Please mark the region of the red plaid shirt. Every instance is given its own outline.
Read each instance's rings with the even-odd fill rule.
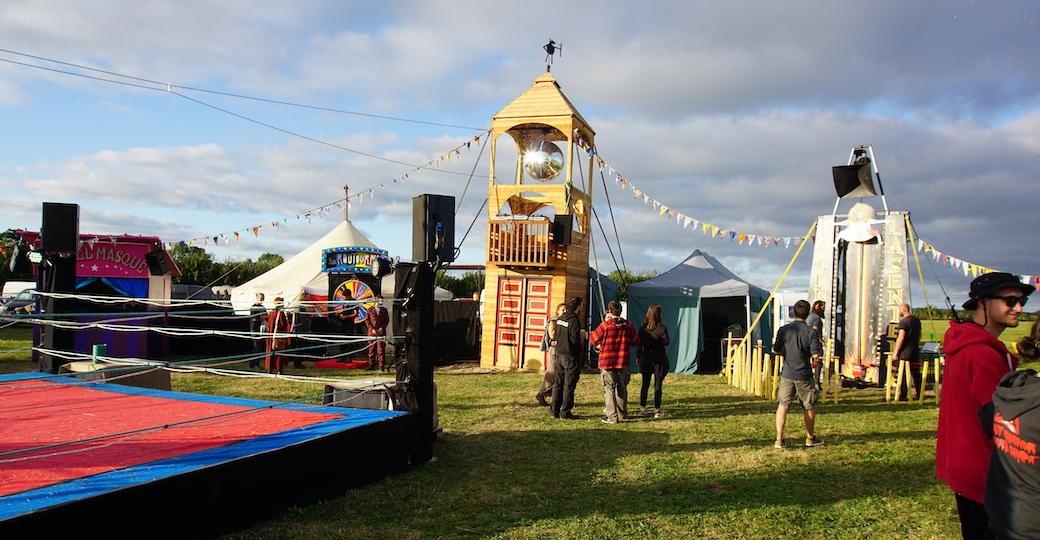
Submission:
[[[627,368],[629,364],[630,347],[639,345],[638,334],[634,326],[627,320],[618,317],[603,321],[590,335],[590,341],[594,346],[599,345],[598,368],[603,369],[620,369]]]

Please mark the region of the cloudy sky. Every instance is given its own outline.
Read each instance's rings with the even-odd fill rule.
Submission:
[[[42,200],[80,203],[83,232],[149,234],[171,241],[214,235],[290,218],[284,225],[212,250],[218,258],[253,257],[268,250],[289,256],[333,227],[340,213],[307,221],[295,215],[341,198],[344,183],[356,191],[385,184],[374,196],[352,204],[351,218],[376,244],[406,258],[410,253],[410,197],[425,192],[462,196],[471,170],[476,172],[459,210],[459,238],[486,196],[488,164],[476,145],[440,169],[392,182],[405,172],[470,139],[544,70],[542,46],[549,38],[564,42],[564,53],[552,70],[564,91],[596,130],[600,154],[628,179],[669,207],[700,220],[756,235],[802,235],[817,215],[829,213],[835,200],[829,168],[845,161],[853,144],[873,144],[891,208],[909,210],[922,237],[954,257],[1016,273],[1040,274],[1036,232],[1040,217],[1040,5],[1030,1],[873,2],[856,6],[826,2],[527,2],[522,5],[491,2],[154,2],[0,1],[0,50],[0,97],[0,189],[6,202],[0,227],[38,229]],[[760,286],[771,287],[795,250],[741,246],[680,228],[608,182],[625,260],[632,271],[667,270],[694,249],[707,250]],[[18,62],[112,79],[117,77],[32,58],[28,54],[180,86],[175,95],[147,82],[119,78],[151,89],[92,80],[11,63]],[[962,273],[943,265],[924,263],[931,296],[940,280],[958,304],[968,284]],[[186,87],[449,125],[418,124],[223,96]],[[480,220],[462,247],[462,263],[483,263],[484,222]],[[809,264],[805,254],[784,288],[805,288]],[[601,184],[593,190],[599,215],[609,215]],[[600,237],[600,268],[614,269]],[[274,130],[218,110],[214,106],[278,128]]]

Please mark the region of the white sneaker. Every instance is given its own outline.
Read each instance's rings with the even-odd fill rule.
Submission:
[[[656,409],[654,416],[655,419],[661,419],[665,417],[665,412],[661,409]]]
[[[645,406],[641,406],[640,409],[640,414],[643,416],[647,416],[648,414],[648,408]]]

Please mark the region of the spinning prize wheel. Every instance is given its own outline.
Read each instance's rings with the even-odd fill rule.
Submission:
[[[357,312],[356,323],[364,322],[367,317],[367,311],[375,305],[374,299],[375,295],[373,291],[367,284],[355,279],[351,279],[343,282],[335,289],[332,300],[335,301],[345,301],[349,298],[355,301],[362,301],[362,303],[357,305]],[[337,315],[349,307],[344,305],[336,305],[334,310]]]

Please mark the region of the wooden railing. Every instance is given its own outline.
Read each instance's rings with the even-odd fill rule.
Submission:
[[[525,220],[503,219],[494,219],[490,221],[488,262],[505,266],[546,267],[550,264],[551,254],[550,235],[551,221],[547,218],[534,218]]]

